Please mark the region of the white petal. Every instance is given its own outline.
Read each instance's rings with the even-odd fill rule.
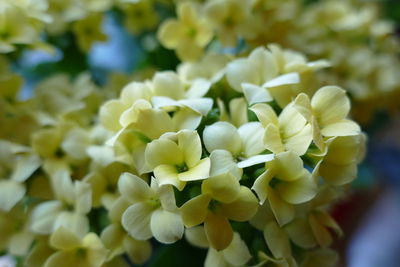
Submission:
[[[25,185],[19,182],[10,180],[0,180],[0,210],[5,211],[9,211],[24,197],[26,190]]]
[[[246,83],[242,83],[244,84],[241,84],[245,97],[249,105],[252,105],[256,103],[269,102],[273,100],[272,96],[269,93],[265,88],[252,84]]]
[[[179,101],[179,103],[199,113],[203,116],[206,116],[211,109],[213,105],[213,99],[209,98],[196,98],[194,99],[184,99]]]
[[[152,215],[150,224],[151,230],[154,236],[159,242],[167,244],[173,243],[182,238],[184,230],[183,222],[181,216],[177,213],[171,212],[161,209],[157,209]]]
[[[203,134],[203,141],[207,151],[211,153],[213,151],[218,149],[222,149],[230,151],[234,155],[238,155],[242,148],[242,143],[240,137],[236,128],[232,124],[225,122],[217,122],[205,128]]]
[[[263,138],[264,134],[264,129],[261,123],[257,122],[252,122],[242,125],[238,130],[238,132],[241,138],[243,145],[243,150],[246,156],[248,157],[256,155],[260,153],[264,150]]]
[[[298,73],[287,73],[289,74],[284,74],[277,77],[263,84],[263,87],[267,88],[276,87],[284,85],[298,84],[300,81],[300,77]]]
[[[149,205],[144,203],[138,203],[129,207],[123,214],[121,222],[124,228],[130,235],[136,239],[141,240],[146,240],[152,237],[152,233],[150,227],[150,222],[151,216],[153,212],[153,208]]]
[[[241,179],[243,171],[238,167],[232,155],[229,151],[223,150],[214,150],[210,155],[211,167],[210,172],[210,176],[216,176],[225,173],[229,173],[236,177],[239,181]]]
[[[257,155],[249,158],[245,160],[238,163],[237,166],[240,168],[244,168],[249,167],[254,165],[271,161],[274,159],[274,154],[266,154],[264,155]]]
[[[124,198],[132,203],[135,203],[140,201],[144,201],[149,198],[151,197],[152,193],[148,184],[142,179],[137,176],[126,172],[122,174],[121,175],[118,181],[118,187],[121,194]]]

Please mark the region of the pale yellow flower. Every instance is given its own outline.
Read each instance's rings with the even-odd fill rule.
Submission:
[[[138,1],[132,2],[124,1],[126,2],[120,1],[122,2],[119,6],[124,13],[124,24],[127,29],[131,32],[136,35],[148,30],[152,30],[156,27],[159,20],[159,17],[155,8],[155,3],[151,0],[145,1]]]
[[[252,24],[251,9],[254,1],[250,0],[215,0],[213,1],[207,1],[205,8],[205,12],[208,18],[213,24],[217,31],[218,38],[223,45],[234,47],[236,46],[238,37],[252,37],[253,33],[251,28]]]
[[[162,186],[153,178],[150,186],[142,179],[129,173],[125,173],[119,178],[118,186],[122,196],[130,205],[123,213],[121,222],[125,230],[134,238],[138,240],[146,240],[154,236],[160,242],[168,244],[176,242],[182,237],[184,230],[182,219],[179,211],[175,203],[175,198],[172,186],[166,185]]]
[[[312,175],[303,166],[303,162],[299,156],[292,152],[289,151],[276,154],[274,161],[267,163],[267,170],[257,178],[252,188],[257,194],[261,204],[263,204],[267,199],[280,226],[284,225],[292,220],[295,216],[294,205],[306,202],[312,199],[317,194],[317,186],[313,180]]]
[[[279,115],[279,118],[269,104],[256,104],[249,109],[254,112],[265,129],[263,140],[265,148],[276,154],[285,151],[291,151],[299,155],[305,154],[312,141],[312,130],[311,126],[293,106],[292,104],[285,107]]]
[[[158,33],[158,38],[164,46],[170,49],[176,49],[177,56],[184,61],[191,61],[196,60],[203,54],[203,49],[211,40],[213,36],[213,31],[207,20],[199,14],[200,12],[195,4],[190,2],[185,2],[178,5],[177,8],[178,20],[174,19],[166,20],[160,27]]]
[[[104,244],[106,248],[110,250],[110,254],[108,255],[107,262],[111,260],[124,253],[126,253],[132,261],[136,264],[142,264],[150,257],[152,249],[150,241],[146,240],[137,240],[129,236],[121,224],[121,219],[124,212],[130,205],[129,202],[122,197],[119,197],[114,203],[111,208],[109,212],[109,216],[111,223],[102,231],[101,235],[101,239]]]
[[[240,266],[244,266],[251,259],[251,255],[247,246],[245,242],[240,237],[239,233],[234,232],[232,241],[227,248],[222,250],[218,251],[211,247],[209,247],[206,234],[203,226],[197,226],[186,229],[185,236],[188,242],[193,245],[202,248],[209,248],[204,264],[205,267],[222,266],[227,267]]]
[[[264,132],[262,125],[258,122],[251,122],[244,124],[238,128],[227,122],[217,122],[206,127],[203,132],[203,141],[206,148],[210,154],[211,166],[210,175],[213,176],[228,172],[235,176],[239,181],[242,175],[242,168],[269,161],[273,159],[273,155],[259,155],[264,151],[264,147],[262,139]]]
[[[231,226],[229,220],[239,221],[241,222],[249,220],[256,213],[258,206],[257,199],[250,189],[244,186],[241,186],[236,178],[229,174],[222,174],[218,176],[211,177],[202,183],[202,193],[186,202],[181,208],[183,221],[186,227],[192,227],[204,223],[205,231],[210,246],[219,251],[227,248],[232,241],[233,237],[233,231]]]
[[[7,212],[11,210],[25,195],[26,189],[24,182],[40,167],[41,161],[39,157],[30,150],[30,148],[18,145],[4,140],[0,140],[0,210]]]
[[[360,133],[360,127],[354,121],[347,119],[348,114],[350,110],[350,101],[344,90],[336,86],[326,86],[319,89],[314,95],[311,100],[306,94],[302,93],[297,96],[294,102],[294,106],[312,126],[313,130],[313,141],[322,151],[325,145],[322,136],[330,137],[333,136],[341,136],[356,135]]]
[[[316,167],[318,174],[329,184],[337,186],[343,185],[352,182],[357,176],[357,166],[363,158],[365,153],[365,146],[366,138],[364,134],[357,134],[359,135],[344,136],[340,136],[329,139],[327,143],[326,153]]]
[[[31,224],[31,231],[38,234],[50,234],[58,229],[58,228],[63,227],[79,236],[85,235],[89,230],[89,221],[86,215],[91,209],[91,188],[89,184],[79,181],[72,181],[70,175],[64,169],[55,173],[52,178],[52,183],[55,199],[41,203],[35,207],[32,213]]]
[[[82,238],[62,227],[60,227],[52,234],[49,241],[51,246],[57,250],[57,251],[48,258],[44,264],[44,267],[67,267],[72,266],[95,267],[101,267],[106,259],[108,251],[104,246],[99,237],[93,233],[88,233]]]
[[[145,160],[153,172],[160,186],[169,184],[174,186],[179,190],[183,190],[187,182],[205,179],[209,177],[210,167],[210,158],[205,158],[201,159],[202,151],[201,141],[196,131],[182,130],[170,138],[166,136],[153,141],[147,145],[145,153]]]
[[[101,31],[104,14],[98,13],[93,13],[85,18],[74,23],[72,28],[75,35],[77,39],[77,43],[79,47],[83,52],[87,52],[91,49],[92,45],[96,42],[103,42],[107,40],[107,36]]]

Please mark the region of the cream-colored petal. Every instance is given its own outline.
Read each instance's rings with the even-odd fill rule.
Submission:
[[[233,89],[239,92],[242,92],[242,86],[241,88],[242,83],[247,83],[259,85],[262,83],[261,78],[258,73],[256,64],[250,62],[246,59],[238,59],[233,61],[227,65],[226,70],[226,77],[229,84]]]
[[[152,237],[152,233],[150,227],[150,222],[151,216],[153,212],[153,207],[148,204],[144,203],[137,203],[130,206],[123,214],[121,222],[125,230],[134,238],[140,240],[146,240]]]
[[[170,165],[158,165],[154,170],[154,175],[157,179],[158,183],[160,186],[165,185],[172,185],[176,187],[177,189],[181,191],[185,186],[186,182],[181,181],[179,178],[179,174],[177,169],[176,166]]]
[[[240,137],[236,128],[231,124],[227,122],[217,122],[205,128],[203,134],[203,141],[207,151],[211,153],[213,151],[219,149],[223,149],[229,151],[234,155],[238,155],[242,149],[242,143]]]
[[[264,130],[262,124],[258,122],[251,122],[243,125],[238,129],[239,137],[240,135],[243,145],[243,151],[247,157],[248,157],[260,154],[264,149],[263,144],[263,140]]]
[[[119,122],[119,119],[121,115],[128,107],[123,104],[120,100],[110,100],[102,105],[100,108],[99,115],[100,121],[105,128],[114,132],[117,132],[120,128],[121,130],[122,126]]]
[[[301,158],[297,155],[290,151],[286,151],[288,152],[283,152],[276,155],[275,158],[274,165],[276,174],[275,175],[278,179],[286,181],[292,181],[297,179],[301,177],[304,173],[303,162]]]
[[[106,259],[109,252],[109,250],[105,248],[100,238],[94,233],[89,233],[83,238],[82,242],[83,246],[87,251],[86,260],[89,264],[91,266],[102,266]]]
[[[8,248],[8,252],[13,255],[22,256],[26,256],[30,250],[31,245],[34,241],[35,235],[32,233],[28,231],[20,231],[22,232],[14,233],[13,235],[9,241]]]
[[[0,210],[5,211],[10,211],[24,196],[26,192],[26,189],[24,184],[16,181],[8,180],[0,180]]]
[[[35,207],[32,213],[32,221],[31,228],[32,232],[39,234],[49,234],[52,232],[54,223],[57,217],[63,209],[62,203],[56,200],[53,200],[42,203]]]
[[[274,158],[274,154],[261,154],[263,155],[259,155],[253,156],[244,160],[240,162],[238,162],[237,167],[242,168],[244,168],[256,165],[261,163],[265,163],[273,160]]]
[[[203,223],[206,218],[208,211],[208,206],[210,202],[211,198],[210,196],[203,194],[200,195],[195,197],[191,199],[184,204],[180,207],[181,212],[183,221],[186,227],[191,227]]]
[[[151,244],[149,241],[137,240],[134,239],[128,236],[126,236],[123,241],[123,246],[125,250],[125,251],[130,259],[135,264],[143,264],[150,258],[152,250]]]
[[[17,160],[15,164],[14,171],[11,177],[11,179],[15,181],[22,182],[29,178],[40,166],[41,164],[41,160],[39,156],[34,154],[29,154],[27,155],[19,155]]]
[[[89,133],[83,129],[78,127],[77,127],[67,132],[61,145],[62,150],[68,155],[74,158],[79,159],[83,159],[87,158],[86,148],[91,144]]]
[[[180,40],[183,33],[183,29],[181,23],[174,19],[171,19],[164,21],[162,25],[160,27],[158,33],[157,31],[157,36],[161,43],[166,47],[170,49],[176,48]]]
[[[231,226],[229,222],[226,218],[219,215],[214,214],[211,212],[209,212],[204,222],[204,226],[206,235],[211,247],[219,251],[227,248],[231,242],[233,238],[233,231]]]
[[[222,213],[228,218],[232,220],[239,221],[245,221],[249,220],[256,214],[258,207],[258,199],[250,189],[244,186],[240,186],[240,191],[237,198],[233,202],[227,203],[222,203],[220,208]]]
[[[84,236],[89,230],[89,222],[88,218],[84,215],[73,212],[65,211],[64,211],[59,214],[54,222],[53,229],[53,231],[57,230],[58,228],[63,227],[72,232],[80,237]]]
[[[280,125],[279,124],[278,118],[275,112],[270,105],[266,104],[257,104],[249,108],[249,109],[255,113],[258,119],[264,127],[265,127],[270,124],[276,125]]]
[[[314,198],[318,191],[317,186],[312,179],[311,174],[305,169],[304,174],[301,178],[291,182],[283,183],[276,185],[276,189],[279,193],[281,198],[287,202],[293,204],[298,204],[306,202]]]
[[[287,138],[292,136],[296,134],[302,130],[307,122],[307,121],[297,110],[294,106],[290,104],[284,108],[279,116],[279,124],[281,132],[282,132],[283,138]]]
[[[224,256],[221,252],[216,250],[211,247],[208,250],[208,252],[204,263],[204,267],[212,267],[216,266],[221,267],[229,267],[228,263],[226,261]]]
[[[241,84],[242,90],[249,105],[252,105],[258,103],[269,102],[273,100],[273,99],[269,92],[264,88],[260,86],[248,83],[243,83]]]
[[[206,234],[203,226],[196,226],[194,227],[186,228],[185,233],[185,237],[188,242],[189,243],[194,246],[201,248],[208,248],[209,246]]]
[[[180,149],[183,153],[183,157],[184,161],[189,168],[191,168],[195,166],[199,163],[202,153],[201,141],[199,136],[196,131],[183,130],[178,133],[178,145]]]
[[[144,180],[137,176],[126,172],[122,174],[121,175],[118,181],[118,185],[119,191],[124,198],[132,203],[136,203],[150,198],[153,194],[149,186]]]
[[[238,97],[240,98],[235,98],[230,101],[229,104],[229,109],[231,120],[231,122],[234,126],[239,127],[243,124],[247,123],[248,121],[248,114],[247,116],[248,109],[248,105],[246,101],[243,97]],[[221,111],[221,121],[222,119],[223,114]]]
[[[349,120],[344,119],[344,120],[339,121],[334,123],[332,123],[326,126],[321,129],[321,134],[324,136],[342,136],[359,135],[361,131],[360,127],[356,122]]]
[[[189,108],[184,107],[174,113],[172,120],[174,127],[175,130],[177,131],[185,129],[189,130],[193,130],[197,129],[200,124],[202,119],[202,115],[200,113],[196,112]]]
[[[290,257],[291,255],[291,250],[289,240],[287,235],[283,229],[279,227],[277,223],[275,221],[271,221],[265,226],[264,231],[263,230],[265,240],[274,257],[277,258],[283,258]]]
[[[233,238],[233,239],[229,246],[224,250],[222,252],[226,261],[232,265],[235,266],[243,266],[251,259],[251,255],[247,246],[245,242],[241,239],[240,235],[236,232],[235,231]]]
[[[190,40],[190,41],[183,42],[179,42],[177,48],[176,47],[176,52],[179,58],[183,61],[195,61],[199,59],[202,56],[203,52],[203,48],[196,44],[194,41]]]
[[[166,111],[162,110],[150,109],[146,109],[138,111],[138,118],[136,122],[132,123],[132,127],[148,138],[153,140],[159,138],[163,133],[170,132],[174,130],[173,126],[173,122],[171,118]]]
[[[275,154],[277,154],[285,151],[285,148],[282,142],[280,134],[279,128],[273,124],[269,124],[265,129],[264,135],[263,138],[264,147],[269,150]]]
[[[203,194],[208,194],[214,199],[221,202],[228,203],[233,201],[238,198],[240,191],[240,185],[237,179],[232,175],[228,173],[222,174],[217,176],[211,177],[203,182],[201,188]]]
[[[174,191],[172,186],[168,185],[163,185],[158,188],[158,196],[161,203],[163,209],[169,211],[176,211],[177,208],[176,203]]]
[[[309,217],[309,221],[313,234],[319,245],[319,246],[324,247],[328,247],[332,243],[333,239],[330,232],[328,230],[318,219],[313,213]]]
[[[315,239],[309,223],[308,224],[308,220],[301,218],[297,218],[292,221],[292,222],[285,226],[285,230],[292,242],[294,242],[296,245],[306,249],[310,249],[316,245],[316,241]]]
[[[345,118],[348,114],[350,110],[350,101],[346,94],[346,91],[336,86],[326,86],[321,88],[316,92],[312,98],[311,103],[313,110],[314,114],[318,117],[318,122],[324,126],[341,120]]]
[[[165,71],[161,72],[158,72],[154,75],[153,80],[153,90],[155,95],[158,96],[164,96],[168,97],[172,99],[178,100],[184,97],[184,86],[178,75],[174,72],[170,71]]]
[[[59,250],[70,250],[76,248],[78,248],[81,244],[81,239],[75,234],[64,227],[59,227],[50,237],[50,245],[55,248]]]
[[[79,266],[79,264],[82,264],[82,259],[77,257],[74,255],[74,251],[58,251],[50,256],[46,261],[44,265],[44,267],[62,267],[75,266]]]
[[[305,125],[302,130],[296,134],[284,140],[284,145],[286,149],[286,150],[291,151],[296,154],[300,156],[305,154],[311,143],[313,138],[312,132],[312,128],[310,124]]]
[[[208,113],[211,109],[213,105],[213,99],[211,98],[195,98],[191,99],[183,99],[179,101],[179,103],[191,109],[196,112],[200,113],[203,116],[207,116]]]
[[[145,156],[147,164],[153,168],[163,164],[174,165],[180,165],[183,161],[183,154],[181,150],[176,143],[168,139],[164,138],[162,139],[155,140],[148,144],[145,152]]]
[[[257,66],[257,70],[261,75],[263,81],[266,81],[271,79],[277,76],[278,74],[278,67],[272,53],[263,47],[258,47],[251,52],[248,58],[249,60]]]
[[[110,249],[110,253],[108,256],[109,259],[113,258],[118,255],[122,254],[124,252],[123,243],[124,238],[126,235],[125,229],[124,231],[122,227],[119,223],[117,224],[111,224],[106,227],[102,232],[100,236],[101,239],[103,243],[106,248]]]
[[[187,171],[178,174],[179,180],[184,181],[193,181],[205,179],[209,177],[210,175],[210,160],[209,158],[205,158],[201,160],[196,165],[192,167]]]
[[[176,212],[172,212],[161,209],[156,209],[151,216],[150,227],[154,237],[160,242],[166,244],[170,244],[175,242],[182,238],[184,231],[184,227],[181,215]]]
[[[324,179],[327,183],[333,185],[338,186],[350,183],[352,181],[357,177],[357,166],[356,162],[345,165],[340,165],[322,162],[322,163],[319,168],[319,173]]]
[[[294,108],[308,121],[311,122],[311,118],[313,115],[313,113],[310,98],[304,93],[300,93],[296,98],[293,103]]]
[[[202,78],[197,78],[191,82],[191,85],[189,89],[187,89],[186,93],[186,97],[189,99],[197,100],[198,102],[198,99],[204,99],[203,96],[207,94],[210,89],[212,85],[212,82],[206,79]],[[201,106],[197,102],[195,110],[202,114],[204,116],[206,116],[208,112],[206,113],[204,112],[212,108],[212,103],[213,105],[214,100],[209,98],[205,98],[208,99],[207,101],[201,100],[201,102],[205,101],[204,102]],[[211,107],[208,106],[211,101]],[[196,103],[195,101],[192,105]],[[179,65],[178,68],[179,70]]]
[[[268,198],[271,209],[272,210],[279,225],[282,226],[290,222],[294,218],[295,214],[295,213],[294,209],[292,205],[287,203],[280,198],[272,189],[268,189]]]
[[[298,73],[288,73],[279,76],[275,78],[270,80],[263,84],[263,87],[266,88],[278,87],[283,85],[287,85],[298,84],[300,81],[300,77]]]
[[[241,179],[243,172],[237,165],[232,155],[229,151],[225,150],[221,150],[217,149],[219,150],[214,150],[210,155],[211,166],[210,171],[210,176],[215,176],[226,173],[229,173],[234,176],[239,180]]]
[[[76,187],[74,188],[75,194],[75,208],[76,212],[82,214],[86,214],[90,212],[92,205],[92,190],[91,185],[87,183],[82,181],[76,181],[74,185]]]
[[[268,194],[268,190],[269,184],[273,177],[274,177],[274,173],[270,170],[272,169],[268,169],[268,170],[261,174],[256,180],[253,185],[251,189],[255,191],[259,199],[259,203],[262,205],[265,201],[267,198]]]

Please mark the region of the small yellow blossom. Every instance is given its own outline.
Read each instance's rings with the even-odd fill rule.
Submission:
[[[158,32],[158,37],[163,45],[170,49],[175,49],[178,56],[185,61],[191,61],[196,60],[203,54],[203,49],[211,40],[213,36],[213,32],[207,20],[200,15],[196,5],[190,2],[185,2],[177,6],[178,20],[172,19],[165,21],[161,26]]]
[[[100,13],[94,13],[81,20],[75,22],[73,26],[73,30],[76,36],[78,45],[80,49],[84,52],[88,52],[92,46],[96,42],[102,42],[107,40],[107,37],[101,30],[104,15]]]

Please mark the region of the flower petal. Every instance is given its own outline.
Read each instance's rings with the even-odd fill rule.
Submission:
[[[176,187],[180,191],[184,188],[186,183],[180,180],[179,178],[179,174],[176,167],[171,165],[158,165],[154,170],[154,175],[157,179],[159,186],[166,185],[172,185]]]
[[[181,150],[176,143],[171,140],[164,138],[155,140],[148,144],[145,153],[146,162],[153,168],[163,164],[174,165],[180,165],[183,161],[183,154]]]
[[[196,131],[184,130],[183,130],[178,133],[178,145],[180,149],[183,153],[183,157],[184,161],[189,168],[191,168],[198,164],[200,160],[202,152],[201,140],[197,132]]]
[[[59,250],[70,250],[78,247],[81,245],[81,241],[79,237],[75,234],[64,227],[59,227],[50,237],[50,245]]]
[[[222,251],[223,254],[226,261],[230,263],[233,266],[243,266],[251,259],[251,255],[248,248],[246,244],[241,238],[239,234],[235,232],[232,241],[228,247]]]
[[[275,112],[270,105],[266,104],[257,104],[249,108],[249,109],[255,113],[258,119],[264,127],[265,127],[270,124],[276,125],[280,125],[279,124],[278,118]]]
[[[200,195],[195,197],[191,199],[184,204],[180,207],[181,212],[183,221],[186,227],[190,227],[203,223],[207,215],[208,211],[208,206],[211,200],[210,196],[203,194]]]
[[[260,86],[248,83],[242,83],[241,86],[246,99],[249,105],[254,105],[252,104],[258,103],[269,102],[273,100],[273,99],[269,92],[264,88]]]
[[[178,174],[179,180],[184,181],[192,181],[205,179],[209,177],[210,171],[210,159],[208,158],[204,158],[198,162],[198,164],[190,168],[188,171],[184,172]]]
[[[5,211],[10,211],[24,196],[26,192],[26,189],[24,184],[16,181],[10,180],[0,180],[0,210]]]
[[[275,221],[271,221],[265,226],[264,231],[264,237],[268,246],[272,253],[275,258],[283,258],[290,257],[291,255],[291,250],[289,240],[287,235],[283,229],[281,229]]]
[[[297,180],[285,183],[279,183],[276,187],[282,199],[289,203],[294,204],[298,204],[303,203],[310,200],[316,196],[317,190],[317,186],[312,179],[310,174],[305,169],[304,176]]]
[[[222,213],[228,218],[235,221],[247,221],[251,219],[256,213],[258,208],[258,199],[250,189],[244,186],[240,186],[240,191],[237,198],[233,202],[227,203],[222,203],[220,208]]]
[[[271,209],[273,212],[277,221],[278,221],[279,225],[282,226],[290,222],[294,218],[295,214],[295,213],[294,209],[292,205],[285,202],[271,189],[268,189],[268,198],[270,205]]]
[[[240,185],[237,179],[232,174],[227,173],[212,177],[211,177],[203,182],[201,188],[203,194],[208,194],[214,199],[221,202],[228,203],[234,201],[238,196],[240,192]]]
[[[153,212],[153,207],[145,203],[136,203],[128,208],[123,214],[122,219],[122,224],[124,228],[130,235],[136,239],[141,240],[146,240],[152,237],[152,233],[150,227],[150,223],[151,215]]]
[[[239,180],[241,179],[243,171],[239,168],[243,168],[238,166],[237,165],[232,155],[229,151],[225,150],[221,150],[217,149],[219,150],[214,150],[210,155],[211,166],[210,171],[210,176],[216,176],[225,173],[229,173],[234,176]]]
[[[239,154],[242,148],[242,143],[240,137],[236,128],[231,124],[227,122],[217,122],[205,128],[203,134],[203,141],[207,151],[211,153],[213,151],[217,149],[222,149],[230,151],[234,155]]]
[[[184,227],[181,215],[175,212],[172,212],[161,209],[156,209],[151,216],[150,227],[154,237],[160,242],[166,244],[170,244],[175,242],[182,238],[184,231]]]
[[[243,150],[246,156],[248,157],[260,154],[264,149],[263,143],[262,139],[264,134],[264,130],[262,124],[258,122],[251,122],[243,125],[239,127],[238,132],[243,144]]]
[[[326,126],[321,129],[321,134],[324,136],[344,136],[359,135],[361,131],[360,127],[356,122],[349,120],[344,119],[344,120],[339,121],[334,123],[332,123]]]
[[[144,180],[137,176],[126,172],[122,174],[121,175],[118,181],[118,187],[121,194],[124,198],[132,203],[136,203],[142,201],[144,201],[152,196],[152,192],[149,186]]]
[[[279,128],[273,124],[269,124],[265,129],[263,140],[264,146],[269,150],[275,154],[277,154],[285,151],[285,148],[282,142],[280,134]]]
[[[229,222],[225,217],[209,212],[204,222],[204,227],[207,238],[209,240],[210,246],[219,251],[227,248],[231,242],[233,238],[233,231],[231,226]]]

